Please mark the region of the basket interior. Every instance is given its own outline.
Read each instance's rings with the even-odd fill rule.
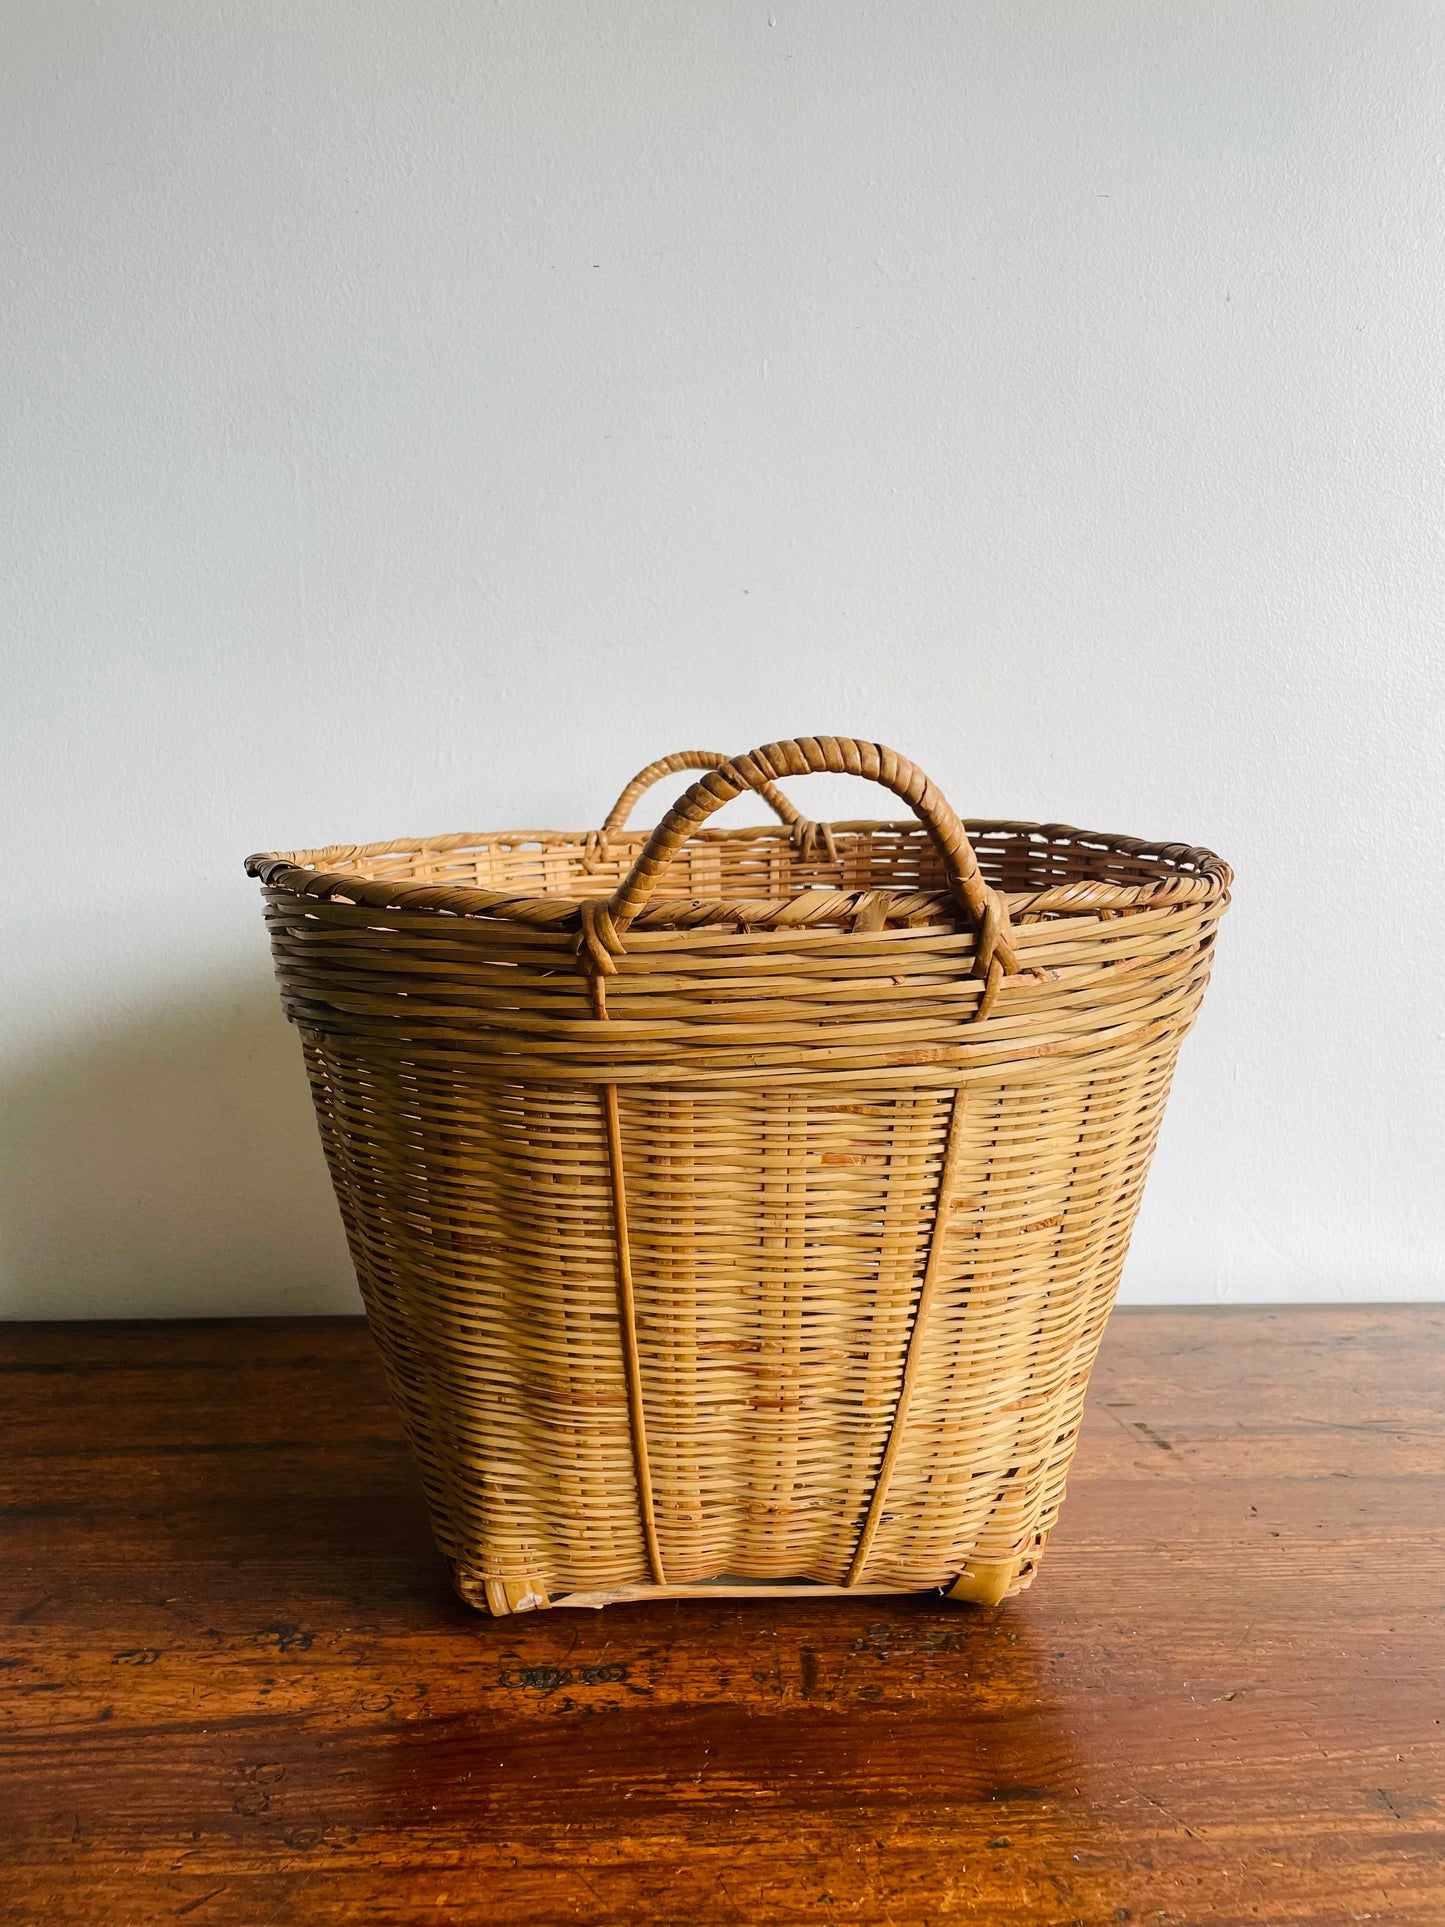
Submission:
[[[782,825],[700,831],[682,850],[654,887],[653,897],[734,898],[777,901],[809,889],[841,890],[936,891],[947,887],[937,850],[920,823],[849,822],[831,825],[833,855],[818,847],[805,855]],[[487,890],[568,900],[611,895],[628,871],[650,832],[630,829],[599,837],[555,832],[466,833],[360,847],[348,846],[294,853],[293,862],[308,867],[398,882],[473,886]],[[1210,853],[1177,845],[1160,846],[1053,825],[971,821],[966,826],[986,882],[1014,896],[1085,881],[1131,887],[1200,870]]]

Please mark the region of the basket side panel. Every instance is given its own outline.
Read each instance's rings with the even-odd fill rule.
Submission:
[[[967,1094],[965,1164],[944,1246],[941,1295],[920,1343],[918,1383],[889,1493],[888,1511],[867,1566],[869,1579],[913,1587],[940,1583],[969,1559],[1004,1560],[1030,1550],[1055,1523],[1089,1372],[1118,1283],[1177,1054],[1175,1041],[1165,1048],[1046,1086],[974,1087]]]
[[[645,1415],[660,1537],[669,1581],[687,1583],[728,1575],[840,1581],[884,1446],[927,1247],[952,1094],[932,1090],[893,1097],[837,1090],[694,1090],[665,1085],[621,1091],[632,1262],[636,1282]]]
[[[385,1082],[379,1091],[361,1066],[341,1063],[320,1034],[302,1029],[300,1036],[318,1127],[370,1327],[380,1353],[392,1398],[401,1416],[419,1466],[434,1531],[452,1510],[449,1457],[434,1435],[425,1356],[415,1343],[408,1316],[409,1292],[396,1247],[381,1231],[380,1214],[367,1206],[376,1189],[378,1121],[390,1096]]]
[[[647,1578],[620,1352],[607,1154],[597,1094],[583,1085],[561,1089],[478,1081],[465,1058],[454,1069],[410,1064],[341,1039],[312,1039],[307,1048],[321,1129],[369,1318],[420,1466],[435,1531],[444,1553],[488,1578],[618,1585]]]

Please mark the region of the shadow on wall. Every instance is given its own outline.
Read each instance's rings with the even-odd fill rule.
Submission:
[[[67,1046],[0,1084],[0,1316],[12,1318],[169,1316],[360,1311],[360,1304],[315,1126],[298,1043],[268,980],[158,1008],[154,1016]]]

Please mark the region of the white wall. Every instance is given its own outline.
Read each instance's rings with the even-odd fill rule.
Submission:
[[[1135,1299],[1427,1297],[1445,1284],[1441,847],[1445,516],[1442,345],[1445,10],[1433,1],[1017,4],[1017,0],[427,0],[47,0],[0,10],[0,253],[14,276],[3,374],[7,505],[0,1206],[4,1310],[20,1316],[329,1309],[355,1302],[292,1040],[277,1011],[246,851],[449,827],[594,823],[630,772],[659,750],[824,730],[876,736],[917,757],[967,812],[1037,816],[1213,845],[1239,870],[1211,1000],[1185,1055],[1127,1279]],[[877,794],[817,782],[807,806],[859,814]]]

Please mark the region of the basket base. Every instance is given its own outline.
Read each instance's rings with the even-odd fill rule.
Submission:
[[[448,1561],[454,1588],[466,1603],[496,1616],[556,1608],[601,1609],[609,1605],[667,1599],[904,1597],[941,1589],[863,1583],[851,1587],[803,1580],[764,1580],[727,1577],[680,1585],[634,1584],[550,1594],[540,1577],[488,1579],[455,1561]],[[970,1561],[944,1598],[981,1606],[994,1606],[1026,1589],[1033,1579],[1037,1561],[1031,1554],[1000,1561]]]

